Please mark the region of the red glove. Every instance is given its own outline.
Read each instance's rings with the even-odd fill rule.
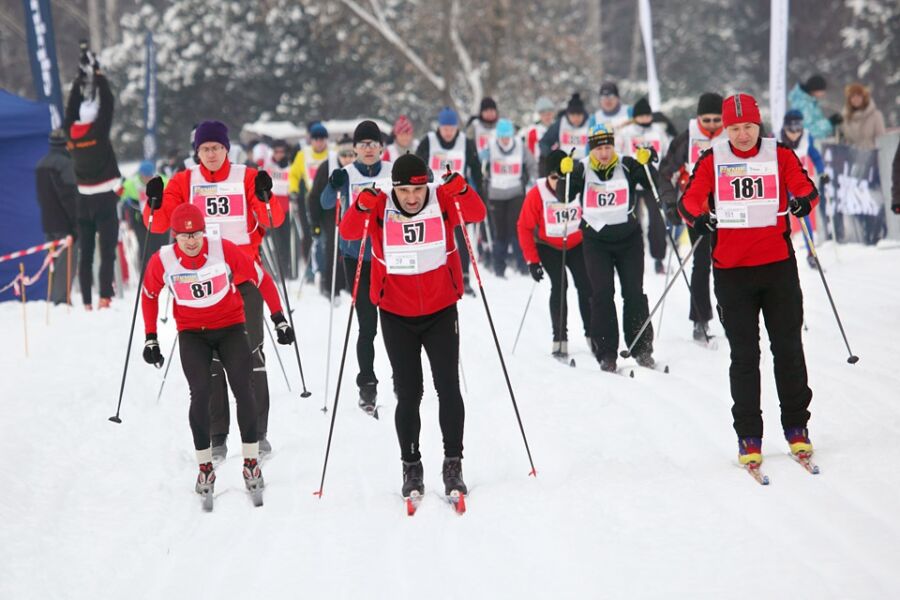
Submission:
[[[357,198],[357,203],[360,209],[365,210],[369,210],[374,207],[383,196],[386,200],[386,195],[384,192],[373,187],[367,187],[360,192]]]
[[[450,195],[458,195],[466,192],[468,186],[466,180],[458,173],[448,173],[448,174],[444,176],[444,182],[442,186]]]

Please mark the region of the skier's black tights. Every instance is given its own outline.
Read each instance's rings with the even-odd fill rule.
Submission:
[[[462,457],[465,410],[459,387],[458,369],[459,359],[459,342],[457,308],[454,304],[438,312],[426,316],[404,317],[381,310],[382,335],[393,372],[394,390],[398,400],[395,416],[395,420],[402,461],[413,462],[420,460],[419,437],[421,425],[419,409],[423,393],[423,378],[421,351],[423,346],[428,357],[439,402],[439,421],[443,437],[444,453],[446,457]]]
[[[243,443],[257,442],[257,410],[250,379],[251,371],[251,354],[244,323],[219,329],[203,330],[187,330],[179,332],[179,347],[182,366],[189,385],[191,398],[189,418],[196,450],[202,450],[210,447],[210,419],[209,414],[212,353],[217,353],[226,372],[228,381],[236,401],[238,422]]]

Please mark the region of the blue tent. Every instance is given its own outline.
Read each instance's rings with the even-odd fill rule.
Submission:
[[[40,212],[37,202],[34,169],[38,162],[49,150],[48,136],[51,128],[49,105],[25,99],[0,89],[0,255],[27,248],[44,242]],[[13,280],[19,271],[19,263],[24,261],[26,274],[32,275],[40,268],[45,252],[26,257],[0,263],[0,289]],[[46,287],[36,294],[40,287],[31,287],[28,299],[37,299],[45,297]],[[11,289],[0,294],[0,301],[18,299]]]

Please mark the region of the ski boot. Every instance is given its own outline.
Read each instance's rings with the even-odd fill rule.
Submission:
[[[654,368],[656,363],[652,356],[651,352],[643,352],[635,355],[635,359],[638,365],[647,368]]]
[[[747,467],[751,465],[759,466],[762,461],[762,453],[761,449],[762,439],[758,437],[744,437],[738,439],[739,449],[739,462],[742,466]]]
[[[110,308],[111,304],[111,299],[109,298],[103,298],[101,297],[98,302],[98,309],[101,309],[99,310]]]
[[[559,357],[564,357],[568,356],[567,340],[560,341],[553,341],[552,346],[552,355]]]
[[[368,415],[378,419],[377,402],[377,382],[374,381],[359,384],[359,396],[358,405]]]
[[[469,277],[466,273],[463,277],[464,294],[474,297],[476,295],[474,290],[471,286],[469,281]]]
[[[254,506],[262,506],[263,502],[262,494],[265,484],[257,458],[245,458],[243,465],[243,476],[246,487],[251,496]]]
[[[665,267],[662,260],[658,259],[656,259],[654,265],[655,273],[658,274],[665,274]]]
[[[211,449],[213,462],[217,464],[224,461],[227,455],[227,445],[226,443],[227,435],[218,434],[211,436]]]
[[[617,364],[616,355],[613,351],[613,353],[607,353],[602,355],[595,354],[600,365],[602,371],[607,372],[615,373],[617,369]]]
[[[807,255],[807,262],[810,268],[813,269],[817,269],[818,264],[817,260],[815,256],[811,254]]]
[[[407,505],[407,514],[410,516],[414,515],[424,494],[423,469],[421,461],[411,462],[402,461],[403,475],[403,483],[401,493]]]
[[[808,457],[812,455],[813,451],[813,447],[809,439],[807,428],[797,427],[791,427],[784,430],[785,437],[789,444],[790,450],[795,457],[799,457],[803,456]]]
[[[195,491],[201,495],[203,509],[208,512],[212,510],[213,506],[213,499],[215,479],[216,479],[214,469],[212,462],[207,462],[199,465],[199,472],[195,486]]]
[[[461,514],[465,512],[465,497],[468,491],[466,486],[462,478],[462,471],[461,458],[455,457],[445,457],[443,462],[442,473],[445,489],[445,495],[456,511]]]
[[[693,336],[694,341],[701,342],[706,342],[708,338],[708,321],[694,321]]]

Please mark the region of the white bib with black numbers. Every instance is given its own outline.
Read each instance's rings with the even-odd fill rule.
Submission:
[[[164,281],[172,293],[174,300],[178,305],[190,308],[205,308],[217,304],[228,294],[231,286],[231,271],[224,259],[224,254],[218,226],[207,225],[205,234],[208,244],[206,263],[200,269],[188,269],[179,262],[174,249],[175,244],[170,244],[162,247],[159,252],[164,271]]]
[[[621,224],[626,223],[631,212],[630,203],[630,185],[620,161],[615,167],[611,179],[602,182],[590,166],[590,156],[581,161],[585,164],[585,185],[582,195],[583,210],[582,217],[593,229],[600,231],[604,226]]]
[[[693,169],[701,154],[724,136],[724,129],[717,135],[712,138],[708,138],[701,130],[698,122],[695,118],[690,120],[688,130],[689,140],[687,169],[689,173],[693,173]]]
[[[428,187],[428,198],[424,208],[415,216],[405,216],[397,207],[391,194],[385,205],[383,220],[383,245],[384,263],[389,275],[416,275],[432,271],[446,264],[446,231],[443,217],[436,193],[437,185],[431,183]]]
[[[190,201],[203,212],[207,224],[219,225],[222,237],[238,245],[246,245],[250,243],[247,227],[248,204],[245,192],[244,181],[246,166],[231,164],[228,179],[220,182],[209,182],[205,180],[198,165],[190,169]]]
[[[777,158],[777,142],[771,138],[763,138],[759,152],[751,158],[742,158],[734,155],[727,139],[713,144],[715,187],[715,211],[718,229],[742,229],[775,226],[777,221],[779,200],[779,178]]]
[[[573,159],[580,159],[586,156],[586,149],[589,131],[586,118],[581,127],[575,127],[569,123],[568,118],[564,115],[560,118],[559,131],[559,148],[568,154],[574,147]]]
[[[271,192],[273,196],[285,197],[289,195],[289,168],[283,168],[278,166],[274,163],[269,164],[269,171],[272,181],[272,188]]]
[[[556,196],[548,187],[545,178],[541,178],[536,183],[541,195],[542,207],[542,215],[545,233],[548,238],[561,238],[573,235],[579,228],[582,217],[582,208],[580,203],[576,201],[566,203],[560,202]],[[557,185],[564,185],[564,179],[559,179]]]
[[[481,153],[488,148],[489,144],[495,139],[495,126],[490,128],[484,125],[480,119],[476,119],[473,123],[473,133],[476,146],[478,152]]]
[[[507,153],[502,150],[495,138],[489,145],[490,177],[490,186],[496,189],[509,189],[519,187],[522,182],[522,173],[524,166],[523,145],[518,139],[514,139],[512,150]]]
[[[428,165],[432,172],[434,182],[440,182],[446,171],[448,162],[452,171],[465,176],[466,160],[466,138],[460,133],[458,133],[453,147],[449,149],[445,149],[442,147],[437,134],[433,131],[428,133],[429,147],[429,158]]]
[[[355,202],[360,192],[366,188],[373,187],[386,193],[389,197],[392,189],[392,181],[391,177],[392,163],[381,161],[381,170],[377,176],[370,176],[364,175],[352,164],[348,165],[343,169],[347,172],[348,176],[351,203]]]
[[[668,137],[660,123],[654,123],[649,128],[634,123],[626,126],[616,133],[616,144],[618,152],[623,155],[634,157],[638,149],[644,147],[654,149],[661,160],[664,156],[668,148]]]

